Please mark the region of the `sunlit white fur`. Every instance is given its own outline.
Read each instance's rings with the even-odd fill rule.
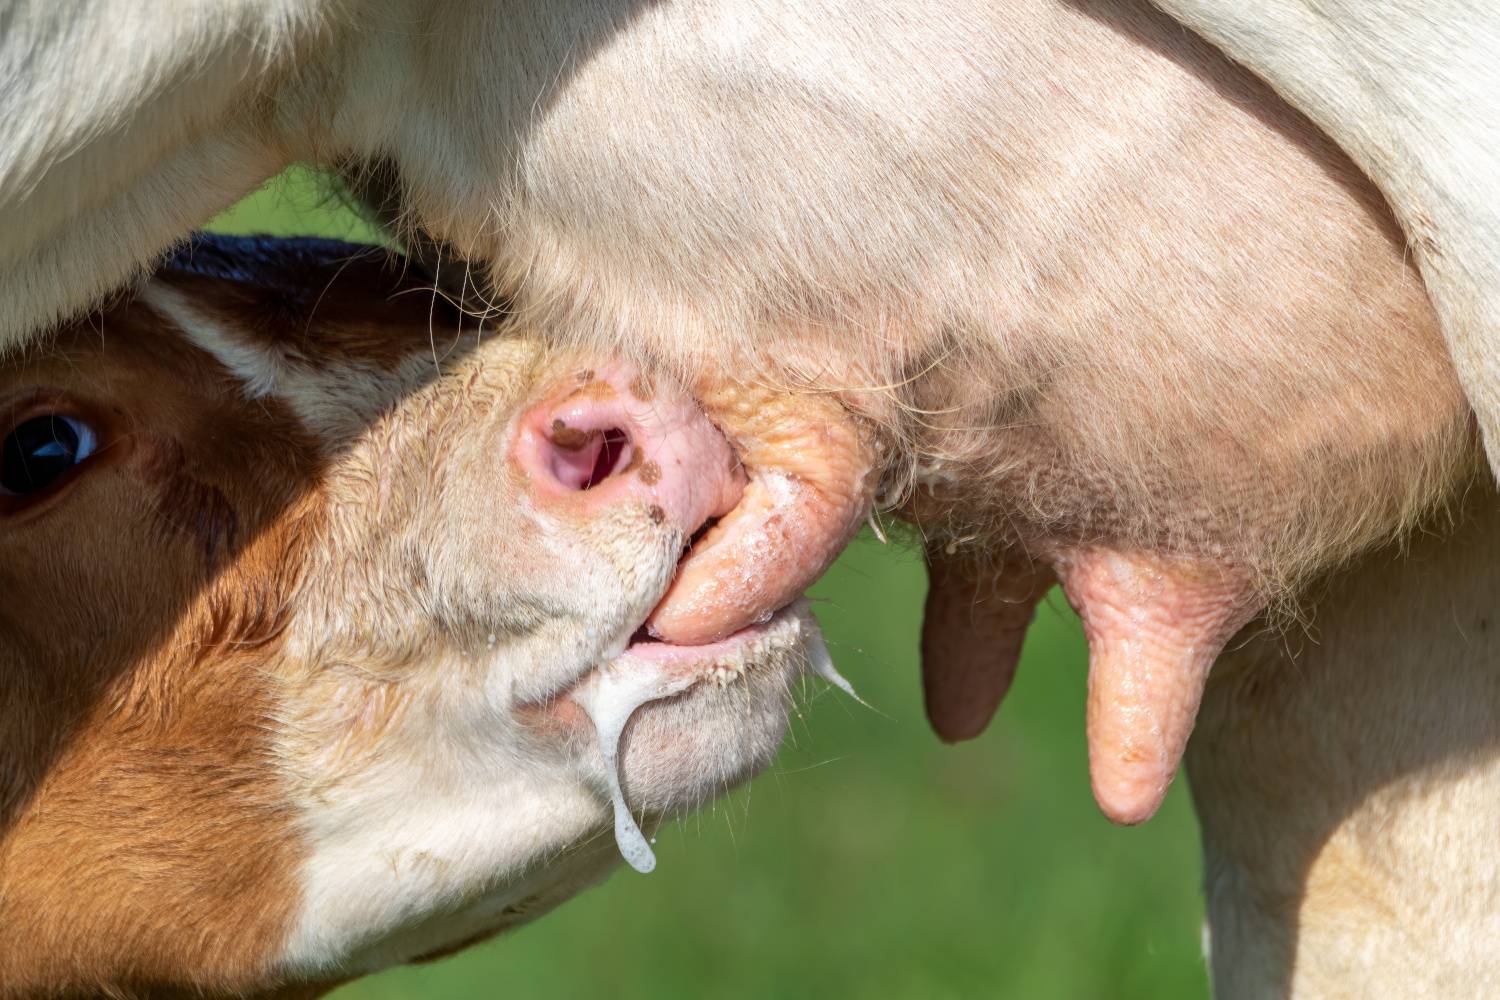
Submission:
[[[324,0],[217,0],[207,3],[158,4],[140,0],[16,0],[0,14],[0,212],[8,221],[0,241],[0,301],[5,303],[0,339],[12,347],[134,275],[171,245],[299,155],[276,141],[277,108],[253,105],[259,91],[297,71],[296,62],[330,37],[333,5]]]
[[[1492,468],[1500,469],[1500,59],[1500,7],[1488,0],[1273,0],[1251,4],[1233,0],[1152,0],[1161,8],[1270,82],[1279,93],[1331,135],[1380,187],[1403,225],[1439,314],[1460,378],[1481,422]]]
[[[985,0],[870,5],[836,0],[557,4],[215,0],[167,7],[138,0],[20,0],[0,17],[0,344],[15,348],[134,274],[188,231],[292,161],[395,163],[410,219],[492,265],[497,280],[532,290],[531,308],[575,336],[657,350],[678,363],[736,350],[756,321],[806,307],[879,343],[902,324],[909,290],[943,289],[945,306],[989,293],[988,272],[963,255],[930,252],[951,245],[952,206],[933,197],[973,194],[942,162],[908,174],[906,151],[964,134],[974,92],[1049,86],[1046,68],[975,57],[1003,49],[1004,27]],[[1274,0],[1158,0],[1158,4],[1266,78],[1341,144],[1381,187],[1403,222],[1494,457],[1500,452],[1500,65],[1500,7],[1482,0]],[[351,856],[322,852],[309,865],[315,908],[349,893],[367,919],[388,928],[451,889],[412,877],[409,857],[376,879],[372,845],[350,845]],[[392,809],[385,787],[416,796],[428,787],[407,773],[377,780],[378,769],[357,771],[312,829],[337,831],[353,811]],[[414,811],[432,817],[431,844],[458,868],[495,862],[456,848],[464,824],[502,822],[484,797],[462,810],[436,792]],[[288,963],[317,966],[360,949],[356,935],[301,935]],[[743,131],[733,111],[773,95],[792,111],[769,134]],[[377,824],[391,842],[413,846],[425,836],[392,817]],[[1014,292],[1023,299],[1037,277],[1014,260]],[[555,805],[560,828],[582,821],[568,800]],[[1067,205],[1057,205],[1055,239],[1068,241]],[[1000,217],[1005,207],[979,197],[975,202]],[[458,767],[437,783],[474,777]],[[499,839],[524,854],[538,845]]]
[[[465,683],[476,663],[427,661],[421,701],[382,734],[378,748],[345,757],[327,747],[312,746],[297,730],[330,731],[304,715],[290,719],[281,754],[296,775],[308,854],[300,877],[304,894],[299,919],[281,962],[289,975],[317,979],[322,974],[372,971],[534,916],[602,876],[618,862],[618,853],[607,834],[608,808],[584,767],[527,739],[509,717],[508,699],[488,700],[481,684]],[[503,675],[509,666],[503,651],[491,654],[493,675]],[[527,904],[512,917],[503,910],[523,901]]]

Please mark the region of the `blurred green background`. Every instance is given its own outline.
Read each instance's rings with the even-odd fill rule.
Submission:
[[[1098,814],[1089,792],[1083,734],[1086,652],[1077,621],[1056,592],[1045,603],[1028,638],[1016,686],[987,734],[965,746],[944,747],[930,733],[923,718],[916,649],[925,579],[918,557],[896,539],[887,547],[863,536],[813,591],[834,659],[877,712],[809,682],[784,749],[770,771],[711,810],[665,826],[657,836],[658,871],[647,877],[625,870],[540,921],[440,963],[397,969],[340,989],[337,1000],[435,1000],[447,997],[781,998],[847,996],[894,998],[997,997],[1036,1000],[1204,998],[1209,993],[1199,943],[1202,912],[1197,826],[1180,780],[1159,815],[1142,829],[1115,829]],[[295,169],[214,221],[216,230],[378,239],[316,177]]]

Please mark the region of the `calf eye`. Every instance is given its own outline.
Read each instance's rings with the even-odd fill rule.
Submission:
[[[0,495],[28,495],[49,486],[95,451],[97,439],[93,428],[77,418],[56,414],[45,414],[27,420],[16,426],[0,446]]]

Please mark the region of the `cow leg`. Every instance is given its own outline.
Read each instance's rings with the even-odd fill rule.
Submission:
[[[1211,964],[1218,998],[1500,996],[1500,858],[1494,848],[1500,817],[1500,620],[1493,606],[1500,583],[1500,509],[1490,489],[1475,489],[1457,513],[1457,531],[1435,531],[1411,541],[1409,551],[1379,550],[1327,583],[1303,626],[1276,631],[1262,627],[1221,659],[1206,690],[1186,763],[1203,830]]]

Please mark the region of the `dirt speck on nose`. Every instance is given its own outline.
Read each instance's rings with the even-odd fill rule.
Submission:
[[[560,419],[554,419],[551,426],[550,439],[553,444],[562,449],[569,451],[579,451],[589,443],[590,433],[570,427]]]
[[[649,508],[648,513],[654,525],[659,525],[663,523],[666,517],[666,513],[662,507],[653,503]]]
[[[648,402],[654,398],[654,386],[650,379],[643,375],[638,375],[629,383],[629,391],[638,401]]]
[[[638,474],[642,482],[649,486],[653,486],[660,482],[662,473],[660,467],[656,461],[652,460],[643,463]]]

